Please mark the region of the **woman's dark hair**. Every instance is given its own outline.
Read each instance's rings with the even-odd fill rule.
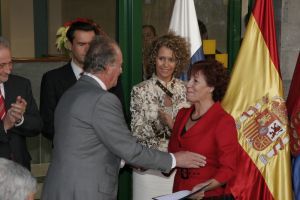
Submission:
[[[174,74],[175,77],[179,77],[182,71],[188,67],[190,60],[190,56],[189,45],[185,39],[180,36],[178,36],[173,33],[169,33],[160,37],[159,37],[151,43],[150,47],[146,50],[144,58],[145,74],[147,78],[150,78],[155,71],[156,67],[156,59],[158,55],[159,49],[162,47],[166,47],[172,50],[173,53],[176,60],[176,65],[175,69]]]
[[[230,79],[229,73],[225,68],[222,63],[219,62],[215,60],[206,60],[204,61],[200,61],[193,64],[190,73],[191,77],[200,72],[204,75],[207,85],[211,87],[215,87],[213,92],[212,97],[215,102],[217,101],[221,101],[222,100],[224,96],[229,82],[229,77]]]

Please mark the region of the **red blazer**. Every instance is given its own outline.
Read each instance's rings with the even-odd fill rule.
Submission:
[[[196,169],[186,169],[178,168],[176,174],[173,189],[174,192],[181,190],[191,190],[196,185],[209,179],[213,178],[222,183],[227,182],[226,186],[221,187],[205,192],[205,196],[217,196],[231,193],[228,186],[230,181],[234,178],[236,167],[237,150],[238,146],[237,137],[237,133],[234,119],[227,113],[223,109],[218,101],[210,108],[194,126],[187,130],[182,137],[181,134],[194,108],[194,107],[181,109],[178,113],[176,119],[173,129],[172,135],[169,142],[169,152],[188,151],[199,153],[206,156],[207,165]]]

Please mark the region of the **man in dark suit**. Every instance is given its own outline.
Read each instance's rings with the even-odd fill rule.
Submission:
[[[32,94],[31,85],[29,80],[22,77],[11,74],[12,68],[12,60],[11,53],[8,41],[4,38],[0,36],[0,87],[1,91],[0,98],[0,119],[1,117],[0,126],[0,157],[4,157],[13,160],[30,170],[30,163],[31,157],[27,149],[26,142],[26,137],[30,137],[38,135],[40,133],[42,126],[42,121],[39,114],[37,106]]]
[[[84,68],[85,74],[69,90],[65,92],[58,104],[55,113],[55,129],[53,159],[48,171],[42,195],[42,200],[71,200],[75,199],[94,200],[115,200],[117,196],[118,176],[121,159],[132,165],[159,170],[164,172],[168,172],[176,166],[186,168],[197,168],[205,164],[205,158],[201,155],[189,152],[178,152],[174,154],[169,153],[147,148],[136,142],[136,140],[129,131],[123,115],[121,103],[116,96],[106,91],[116,85],[119,76],[122,71],[122,53],[115,41],[103,36],[97,36],[92,42],[85,59]]]
[[[69,41],[72,58],[70,62],[65,65],[61,67],[47,72],[43,75],[41,83],[40,98],[40,111],[44,124],[42,131],[43,136],[44,136],[50,140],[53,140],[54,132],[54,111],[57,105],[57,104],[63,93],[73,85],[74,85],[81,75],[83,66],[84,58],[91,42],[95,35],[103,34],[99,28],[95,23],[89,22],[78,21],[71,24],[70,28],[68,30],[66,35]],[[119,81],[117,87],[112,88],[112,92],[116,94],[122,102],[122,91],[121,86]]]

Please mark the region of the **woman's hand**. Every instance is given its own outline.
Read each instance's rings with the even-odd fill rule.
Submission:
[[[204,195],[205,191],[206,191],[214,189],[217,187],[221,186],[222,184],[215,179],[209,179],[208,181],[204,182],[201,183],[193,187],[192,192],[194,192],[198,190],[201,190],[190,198],[194,199],[200,199],[204,198],[205,194]]]
[[[203,199],[205,195],[204,196],[204,191],[199,191],[199,192],[195,194],[190,197],[188,197],[188,199],[199,200]]]
[[[172,130],[173,128],[174,123],[173,119],[171,115],[161,110],[158,110],[159,119],[165,124]]]
[[[211,181],[212,179],[209,180],[205,182],[201,182],[203,183],[198,184],[192,189],[192,193],[197,191],[200,190],[200,191],[195,194],[191,197],[189,198],[194,199],[198,199],[196,200],[204,198],[205,194],[204,193],[209,189],[207,189],[211,183]]]
[[[166,95],[165,94],[164,101],[164,106],[167,107],[171,107],[173,105],[172,100],[172,98]]]

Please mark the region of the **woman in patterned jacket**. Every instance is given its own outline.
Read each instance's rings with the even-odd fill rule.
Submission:
[[[137,137],[137,141],[143,145],[164,151],[167,151],[168,143],[176,114],[180,108],[188,106],[186,99],[186,90],[184,82],[177,78],[184,69],[188,68],[190,58],[188,45],[185,39],[170,33],[160,37],[153,41],[144,58],[145,74],[149,79],[140,83],[133,87],[131,94],[131,102],[130,109],[132,118],[131,125],[133,136]],[[159,172],[150,170],[144,171],[138,170],[134,170],[133,175],[133,200],[147,200],[153,197],[173,192],[172,191],[173,181],[174,176],[166,177]]]

